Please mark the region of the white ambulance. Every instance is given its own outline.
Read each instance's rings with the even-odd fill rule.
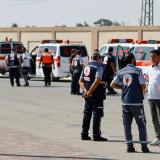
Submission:
[[[133,53],[136,59],[136,66],[142,69],[143,73],[144,75],[145,73],[146,79],[148,74],[148,73],[151,66],[150,53],[153,50],[159,50],[160,52],[160,41],[154,40],[137,40],[132,48],[131,47],[129,51],[127,52],[132,53]]]
[[[82,56],[84,64],[85,66],[88,62],[88,54],[85,45],[81,44],[73,44],[63,43],[63,41],[61,40],[43,40],[41,44],[35,47],[30,53],[32,57],[31,69],[31,73],[32,77],[44,77],[43,73],[42,68],[39,68],[39,64],[40,58],[45,48],[48,48],[49,52],[50,53],[52,54],[54,59],[54,63],[52,69],[52,80],[57,80],[60,78],[69,77],[70,75],[70,66],[69,59],[71,55],[71,50],[74,49],[79,49],[82,54]]]
[[[15,41],[9,40],[6,38],[6,41],[1,41],[0,44],[0,74],[4,75],[7,71],[7,67],[5,61],[5,57],[9,54],[11,53],[11,49],[14,48],[18,55],[19,57],[23,52],[22,48],[24,47],[23,43]]]
[[[113,55],[116,56],[118,50],[120,56],[122,54],[125,52],[129,52],[127,51],[133,46],[134,42],[134,40],[132,39],[112,39],[106,44],[101,46],[99,50],[100,54],[100,55],[105,56],[107,54],[110,47],[113,47]],[[119,47],[120,46],[122,47]]]

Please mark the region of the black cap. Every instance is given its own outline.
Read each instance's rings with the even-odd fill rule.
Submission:
[[[93,52],[92,57],[101,57],[101,56],[98,51],[94,51],[96,52]]]

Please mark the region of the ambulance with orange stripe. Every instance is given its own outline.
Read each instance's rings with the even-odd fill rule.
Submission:
[[[11,49],[14,48],[18,55],[19,57],[23,52],[22,48],[24,47],[23,43],[15,41],[9,40],[8,40],[7,36],[5,41],[1,41],[0,44],[0,74],[4,75],[7,71],[7,67],[5,61],[5,57],[9,54],[11,53]]]
[[[99,50],[101,56],[105,56],[107,54],[110,47],[113,47],[113,54],[116,58],[117,53],[117,51],[119,55],[123,55],[121,54],[128,52],[129,49],[133,46],[134,42],[134,40],[132,39],[112,39],[110,40],[109,40],[107,44],[101,46]]]
[[[42,68],[39,68],[39,63],[41,55],[44,53],[44,49],[47,48],[48,48],[50,54],[52,54],[54,59],[54,64],[52,68],[52,80],[57,80],[60,78],[69,77],[70,75],[70,66],[69,59],[71,55],[71,50],[74,49],[79,49],[82,54],[82,58],[85,66],[88,62],[88,55],[87,50],[85,45],[81,44],[70,44],[68,40],[67,43],[63,43],[63,41],[61,40],[43,40],[41,44],[35,47],[30,53],[32,58],[31,69],[31,73],[32,77],[44,77],[43,73]]]
[[[133,53],[136,59],[136,66],[142,69],[143,73],[147,79],[148,77],[148,73],[151,66],[150,53],[152,50],[156,50],[155,49],[160,51],[160,41],[154,40],[147,40],[149,41],[143,40],[137,40],[133,46],[128,52],[131,53]]]

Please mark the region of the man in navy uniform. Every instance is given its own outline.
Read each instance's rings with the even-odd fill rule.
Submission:
[[[141,143],[141,149],[143,153],[145,153],[149,152],[149,150],[147,146],[147,138],[146,125],[146,121],[144,112],[143,99],[144,99],[143,92],[145,89],[145,82],[141,69],[135,67],[136,62],[133,54],[126,54],[125,57],[124,62],[125,60],[126,67],[120,70],[114,79],[111,84],[111,87],[116,88],[121,88],[122,90],[122,98],[121,96],[122,102],[123,118],[123,122],[125,134],[125,137],[127,145],[127,152],[135,152],[135,148],[134,148],[132,139],[131,126],[133,118],[135,118],[135,120],[138,126],[140,143]]]
[[[12,88],[14,85],[14,79],[15,77],[16,81],[17,86],[21,86],[20,83],[20,73],[19,69],[20,65],[20,61],[18,57],[17,53],[14,48],[13,50],[12,48],[11,54],[9,54],[5,59],[7,67],[8,65],[9,71],[9,75],[10,81]]]
[[[114,90],[114,89],[110,87],[110,85],[114,77],[116,72],[115,57],[113,55],[113,47],[110,47],[107,54],[106,55],[103,60],[104,69],[104,73],[103,73],[105,77],[105,81],[107,82],[107,86],[108,90],[107,94],[110,95],[114,95],[118,93]]]
[[[87,135],[89,130],[91,118],[93,112],[93,140],[96,141],[107,141],[107,139],[102,137],[101,136],[100,123],[101,125],[101,119],[103,116],[103,106],[104,94],[105,94],[103,86],[104,86],[102,80],[103,68],[100,55],[98,52],[94,52],[96,53],[93,53],[91,62],[86,66],[82,72],[79,82],[81,89],[82,87],[83,92],[83,96],[85,100],[84,111],[82,128],[81,139],[84,140],[91,140],[91,137]]]
[[[72,61],[71,68],[73,74],[72,79],[72,88],[74,89],[72,89],[74,92],[72,94],[80,95],[80,91],[79,80],[83,67],[83,59],[82,59],[80,50],[76,50],[77,54],[73,59]]]

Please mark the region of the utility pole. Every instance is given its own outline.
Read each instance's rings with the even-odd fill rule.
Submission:
[[[154,21],[154,0],[142,0],[141,13],[140,25],[142,26],[146,26],[153,25],[154,23],[153,19]]]

